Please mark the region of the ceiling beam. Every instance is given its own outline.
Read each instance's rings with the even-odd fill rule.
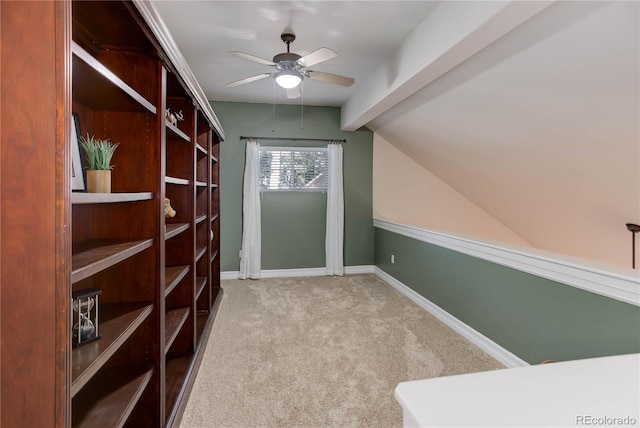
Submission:
[[[495,1],[441,2],[432,12],[405,40],[393,55],[374,71],[342,107],[341,126],[343,130],[356,130],[418,91],[498,39],[551,5],[556,0],[534,1],[515,1]]]

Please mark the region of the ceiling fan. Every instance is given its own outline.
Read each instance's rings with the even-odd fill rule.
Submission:
[[[280,38],[287,46],[287,52],[278,54],[274,56],[272,61],[251,55],[243,52],[233,51],[229,53],[240,58],[257,63],[274,67],[277,71],[269,73],[264,73],[226,84],[229,87],[234,87],[262,79],[271,76],[275,79],[276,83],[287,90],[287,98],[292,99],[300,96],[300,89],[299,85],[305,77],[311,79],[344,86],[351,86],[355,80],[349,77],[306,69],[306,68],[337,57],[336,53],[330,49],[323,47],[303,57],[295,53],[290,53],[290,45],[295,39],[295,35],[291,33],[283,33]]]

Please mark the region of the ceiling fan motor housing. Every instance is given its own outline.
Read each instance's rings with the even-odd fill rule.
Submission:
[[[282,68],[286,68],[285,66],[290,65],[288,66],[293,66],[300,65],[296,63],[301,57],[300,55],[293,53],[281,53],[273,56],[273,61],[279,69],[282,63]]]

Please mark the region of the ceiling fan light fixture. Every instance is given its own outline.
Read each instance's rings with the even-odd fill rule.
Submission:
[[[283,88],[287,89],[291,89],[297,87],[301,83],[303,76],[298,72],[293,70],[285,69],[275,74],[274,77],[277,84]]]

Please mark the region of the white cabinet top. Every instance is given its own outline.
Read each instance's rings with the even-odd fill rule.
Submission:
[[[458,426],[471,427],[525,427],[634,426],[640,426],[640,354],[625,355],[572,361],[413,381],[400,383],[395,390],[395,398],[403,406],[405,426],[438,427]]]

